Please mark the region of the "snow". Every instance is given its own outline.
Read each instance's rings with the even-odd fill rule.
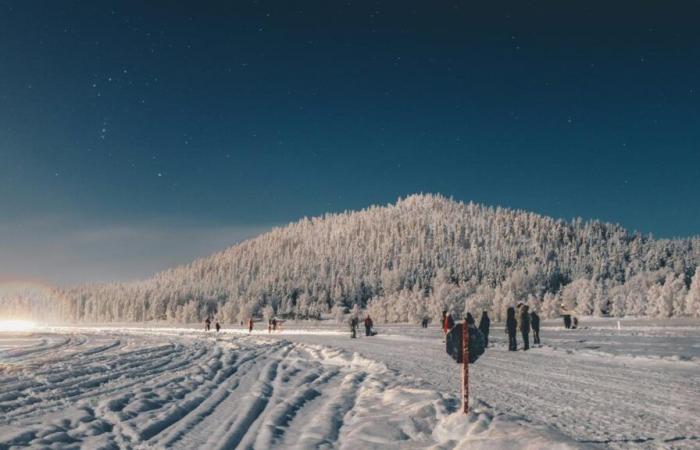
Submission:
[[[564,330],[555,322],[544,322],[543,347],[516,353],[506,351],[500,324],[493,324],[491,340],[495,343],[471,369],[471,415],[459,414],[459,368],[444,352],[439,329],[403,325],[378,327],[378,336],[350,339],[345,327],[331,324],[286,323],[283,331],[271,334],[259,328],[252,336],[240,328],[226,328],[219,334],[189,328],[141,327],[38,328],[30,332],[0,332],[0,447],[103,448],[392,448],[479,449],[608,447],[613,448],[697,448],[700,444],[700,329],[697,322],[659,322],[624,320],[619,331],[616,321],[582,321],[584,329]]]

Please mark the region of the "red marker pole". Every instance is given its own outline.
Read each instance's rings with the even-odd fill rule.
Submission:
[[[467,320],[465,319],[463,324],[462,333],[462,362],[463,366],[462,371],[462,396],[463,412],[466,416],[468,413],[469,391],[469,385],[468,381],[469,373],[469,354],[468,345],[469,341]]]

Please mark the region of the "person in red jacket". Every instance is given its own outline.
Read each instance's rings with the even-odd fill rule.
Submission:
[[[369,315],[367,315],[365,321],[364,319],[364,323],[366,331],[366,336],[372,336],[371,331],[373,324],[373,322]]]
[[[252,318],[253,317],[249,318],[248,323],[249,333],[252,333],[253,327],[253,323],[254,323]]]
[[[443,311],[443,331],[446,335],[454,326],[454,321],[451,315],[452,314],[447,313],[447,311]]]

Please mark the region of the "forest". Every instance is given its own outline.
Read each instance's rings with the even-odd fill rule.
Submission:
[[[299,220],[186,265],[166,270],[146,279],[125,283],[88,284],[37,291],[30,288],[0,290],[0,314],[68,322],[129,322],[162,321],[192,324],[212,315],[225,323],[238,323],[252,316],[272,315],[300,319],[316,319],[326,315],[339,316],[350,310],[367,310],[378,322],[418,322],[424,317],[437,318],[444,309],[457,314],[487,310],[500,320],[508,306],[525,301],[547,318],[555,317],[565,311],[580,315],[673,317],[678,316],[700,316],[700,238],[662,239],[630,232],[618,225],[578,219],[563,221],[524,211],[459,202],[439,195],[420,194],[397,200],[395,204]]]

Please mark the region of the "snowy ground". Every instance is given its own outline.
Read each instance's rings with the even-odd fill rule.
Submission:
[[[226,330],[218,336],[188,329],[67,328],[35,331],[31,333],[0,333],[0,449],[24,446],[68,448],[354,448],[575,448],[586,447],[639,448],[700,448],[700,325],[696,322],[666,324],[624,320],[621,331],[610,321],[591,323],[591,329],[569,331],[550,324],[541,332],[545,346],[526,352],[506,352],[500,327],[492,331],[495,344],[472,368],[472,413],[467,419],[458,414],[459,370],[444,353],[439,331],[408,326],[379,327],[379,336],[352,340],[335,326],[288,325],[283,332],[269,336],[265,329],[247,337],[240,329]]]

